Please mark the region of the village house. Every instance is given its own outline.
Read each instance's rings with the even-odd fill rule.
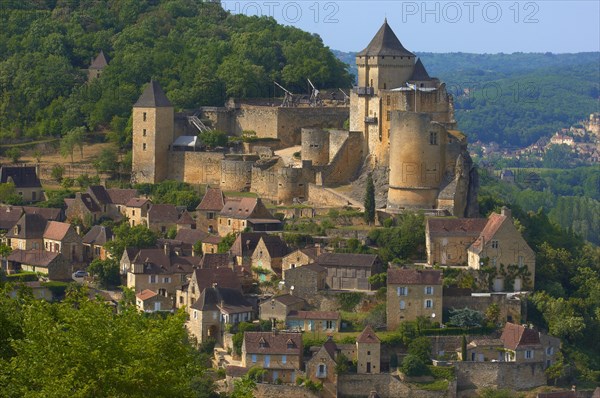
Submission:
[[[7,243],[13,250],[17,249],[24,250],[43,250],[43,237],[47,222],[45,218],[36,213],[29,214],[24,213],[19,219],[15,225],[10,229],[6,235]]]
[[[187,210],[184,210],[177,221],[176,224],[177,231],[179,231],[183,229],[194,230],[195,230],[197,225],[196,222]]]
[[[17,223],[23,214],[23,210],[21,206],[1,205],[0,208],[0,236],[4,243],[6,233]]]
[[[187,306],[188,308],[197,301],[204,290],[209,287],[219,287],[242,291],[242,286],[238,277],[231,268],[195,268],[190,279],[189,283],[183,285],[177,292],[177,297],[176,306],[179,307]]]
[[[259,306],[259,319],[264,320],[278,321],[282,323],[285,323],[288,314],[292,311],[298,311],[304,309],[307,303],[302,298],[288,294],[278,295],[262,302]]]
[[[218,217],[225,204],[225,198],[223,192],[218,188],[207,187],[206,192],[202,200],[196,209],[197,218],[196,216],[197,227],[199,230],[210,233],[217,233],[218,228],[217,227]]]
[[[131,227],[138,225],[143,225],[147,226],[147,218],[149,209],[152,204],[150,200],[146,198],[131,198],[125,205],[125,214],[128,220]]]
[[[233,257],[236,266],[241,267],[250,272],[252,260],[252,256],[261,238],[267,236],[267,234],[263,232],[243,232],[238,234],[229,251],[229,252]]]
[[[104,260],[108,258],[108,253],[105,247],[105,244],[113,239],[113,234],[111,228],[100,225],[95,225],[86,233],[82,239],[83,249],[83,256],[85,261],[92,261],[96,259]]]
[[[296,250],[284,256],[282,260],[282,266],[281,264],[282,273],[290,269],[310,264],[315,262],[317,258],[321,253],[320,246],[315,246]]]
[[[381,344],[380,340],[370,325],[369,324],[356,339],[357,365],[357,374],[376,374],[380,373],[381,353],[380,354]]]
[[[262,380],[275,383],[279,381],[283,383],[295,383],[298,370],[302,370],[303,360],[303,345],[301,333],[272,331],[274,332],[245,332],[242,347],[242,366],[248,368],[256,366],[260,367],[268,371]]]
[[[116,188],[106,189],[104,186],[98,185],[89,186],[85,193],[76,193],[75,199],[64,199],[67,206],[66,214],[68,222],[72,222],[78,220],[89,226],[95,224],[99,219],[103,217],[118,221],[125,215],[126,205],[128,201],[136,196],[137,192],[135,189],[122,189]]]
[[[240,291],[236,289],[231,289],[217,286],[215,287],[208,287],[203,290],[198,299],[191,306],[188,310],[189,317],[188,328],[189,332],[197,339],[198,343],[202,343],[212,338],[216,340],[218,344],[223,345],[223,337],[227,325],[235,325],[241,322],[251,322],[254,318],[254,308],[244,297]]]
[[[337,397],[337,385],[338,379],[336,369],[337,364],[336,361],[339,351],[336,344],[330,336],[327,340],[313,355],[306,363],[306,374],[307,378],[314,382],[323,384],[325,396],[330,397]]]
[[[229,268],[233,269],[233,260],[228,253],[205,253],[201,258],[200,262],[198,263],[198,267],[204,269]]]
[[[194,253],[194,255],[201,255],[201,253],[211,253],[218,253],[218,245],[222,238],[218,236],[214,235],[210,235],[206,232],[199,229],[180,229],[177,233],[175,240],[179,240],[184,244],[194,247],[199,241],[202,252],[200,253]]]
[[[326,282],[330,289],[337,290],[355,290],[368,291],[373,289],[369,281],[370,277],[381,272],[381,265],[377,255],[365,254],[331,253],[323,253],[317,259],[315,263],[327,269],[327,277]]]
[[[168,204],[152,204],[147,212],[146,223],[147,227],[152,230],[159,233],[164,234],[172,227],[175,227],[179,219],[179,212],[175,205]]]
[[[317,264],[311,264],[291,269],[284,272],[284,282],[287,289],[293,292],[294,295],[305,299],[313,296],[318,293],[318,292],[327,288],[327,269]]]
[[[435,270],[430,270],[408,269],[401,268],[399,269],[388,269],[387,274],[387,330],[395,330],[402,321],[414,321],[419,317],[427,317],[433,321],[437,318],[440,323],[442,316],[442,276],[441,271]]]
[[[248,228],[253,231],[276,231],[281,229],[281,222],[273,216],[259,198],[236,198],[234,199],[228,199],[219,214],[218,221],[218,232],[220,236],[225,236],[230,233],[236,233],[241,232]]]
[[[16,191],[16,192],[22,199],[26,203],[36,202],[44,200],[44,194],[41,183],[37,174],[37,168],[34,166],[2,166],[0,169],[0,184],[13,183]]]
[[[101,49],[97,56],[92,60],[90,65],[88,69],[88,83],[100,77],[103,71],[108,65],[108,58]]]
[[[89,193],[85,193],[77,192],[74,199],[64,199],[67,206],[66,213],[67,221],[71,223],[81,223],[86,226],[90,226],[96,223],[103,215],[103,210]]]
[[[68,223],[53,221],[48,221],[43,236],[43,246],[45,251],[61,253],[65,259],[71,262],[79,263],[83,261],[83,250],[82,239],[77,233],[72,225]]]
[[[477,239],[487,223],[487,219],[483,218],[448,218],[430,217],[426,219],[426,243],[427,261],[428,265],[432,265],[436,264],[448,266],[467,266],[468,259],[467,254],[467,250],[472,243]]]
[[[49,252],[36,249],[27,250],[15,249],[7,258],[9,274],[21,271],[38,272],[45,275],[51,280],[56,280],[60,281],[71,280],[71,275],[73,271],[71,263],[58,252]]]
[[[152,290],[146,289],[136,294],[136,304],[137,308],[141,311],[150,313],[152,312],[169,311],[169,312],[173,310],[173,303],[171,299],[162,295],[160,295]]]
[[[261,237],[251,257],[251,263],[252,269],[260,281],[270,280],[272,276],[276,275],[281,276],[281,264],[283,256],[288,253],[288,248],[286,244],[279,236],[270,235],[266,235]]]
[[[341,317],[340,313],[335,311],[301,311],[294,310],[289,312],[286,318],[286,325],[289,330],[297,330],[305,332],[330,333],[339,332]]]
[[[494,213],[490,215],[486,224],[476,240],[468,247],[468,267],[478,270],[487,265],[496,269],[496,274],[493,279],[491,290],[495,292],[510,291],[533,290],[535,274],[535,254],[514,225],[511,212],[508,208],[503,207],[500,214]]]

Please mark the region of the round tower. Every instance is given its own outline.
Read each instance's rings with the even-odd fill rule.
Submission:
[[[420,113],[393,111],[391,115],[390,160],[390,170],[388,200],[387,206],[388,210],[397,211],[405,209],[433,209],[437,207],[437,198],[446,163],[445,159],[447,132],[441,124],[432,121],[428,114]]]

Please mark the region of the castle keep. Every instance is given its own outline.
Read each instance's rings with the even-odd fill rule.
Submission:
[[[148,85],[133,109],[133,181],[155,183],[168,179],[182,180],[194,184],[209,184],[227,191],[250,191],[278,204],[287,204],[300,201],[319,201],[319,190],[308,187],[332,187],[347,184],[357,178],[361,171],[383,169],[389,172],[389,187],[386,211],[392,213],[418,209],[459,216],[471,216],[476,213],[477,175],[467,150],[467,139],[456,127],[452,97],[439,79],[430,77],[421,61],[411,52],[404,48],[386,20],[367,47],[357,54],[358,84],[350,93],[350,105],[336,101],[321,101],[310,105],[276,106],[271,103],[240,103],[231,99],[225,107],[205,107],[192,114],[177,113],[156,81]],[[207,151],[197,136],[199,130],[214,128],[238,137],[251,130],[260,142],[245,145],[234,153],[223,151]],[[340,129],[349,119],[349,131]],[[292,152],[300,152],[301,159],[290,156]]]

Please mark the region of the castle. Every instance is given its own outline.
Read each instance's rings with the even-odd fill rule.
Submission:
[[[358,71],[358,84],[349,95],[350,105],[336,101],[293,107],[231,101],[224,107],[205,107],[194,113],[175,113],[173,106],[157,82],[151,81],[133,108],[133,182],[156,183],[168,179],[218,186],[227,191],[251,191],[279,205],[301,201],[318,201],[319,187],[333,187],[346,184],[355,179],[363,169],[386,168],[389,172],[389,187],[386,211],[392,213],[419,209],[458,216],[475,216],[476,210],[477,174],[467,150],[467,139],[456,127],[452,97],[439,79],[430,77],[421,61],[412,53],[404,48],[386,20],[368,46],[356,56]],[[206,151],[197,137],[198,132],[211,127],[239,137],[250,129],[260,141],[246,144],[234,153],[224,151]],[[299,145],[300,160],[274,151]],[[342,130],[345,120],[349,120],[349,130]]]

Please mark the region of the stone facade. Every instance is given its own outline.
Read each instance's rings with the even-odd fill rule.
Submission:
[[[357,374],[379,374],[381,371],[381,344],[379,339],[371,327],[367,326],[357,338],[356,342],[357,364]]]
[[[315,264],[310,264],[305,266],[299,267],[285,271],[283,277],[287,289],[293,289],[293,294],[299,297],[306,299],[317,294],[317,292],[326,288],[326,283],[327,271],[325,268]]]
[[[503,322],[505,321],[519,323],[526,321],[526,296],[521,297],[513,295],[501,294],[490,294],[484,295],[480,294],[473,296],[470,292],[462,293],[453,289],[444,289],[443,296],[443,306],[442,308],[445,313],[452,309],[469,308],[484,313],[490,305],[497,304],[500,310],[499,321]]]
[[[457,377],[457,386],[459,390],[490,387],[498,389],[525,390],[546,385],[547,382],[544,369],[541,362],[533,363],[489,362],[481,362],[459,361],[454,363]]]

